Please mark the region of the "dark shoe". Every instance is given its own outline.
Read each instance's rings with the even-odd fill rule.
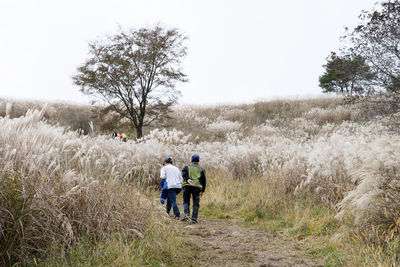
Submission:
[[[191,222],[191,224],[197,224],[197,222],[198,224],[197,219],[192,219]]]
[[[182,218],[181,221],[187,221],[191,218],[189,216],[185,214]]]

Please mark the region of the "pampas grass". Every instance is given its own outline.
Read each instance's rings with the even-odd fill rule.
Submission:
[[[352,215],[358,225],[367,225],[389,230],[394,225],[400,211],[400,190],[399,165],[400,137],[385,126],[384,120],[361,121],[360,111],[355,106],[339,106],[340,99],[316,99],[304,101],[275,101],[252,105],[203,107],[183,106],[175,108],[166,129],[153,129],[141,140],[124,143],[97,132],[95,123],[90,136],[45,121],[45,114],[56,114],[57,110],[52,104],[39,111],[28,110],[25,116],[15,117],[10,115],[12,111],[11,104],[1,104],[6,110],[0,121],[0,154],[2,158],[0,172],[0,233],[7,238],[0,240],[0,254],[2,262],[22,261],[33,253],[43,252],[51,242],[60,242],[66,246],[70,246],[86,234],[96,239],[114,232],[121,232],[134,238],[141,234],[148,224],[148,212],[152,208],[140,191],[157,186],[159,179],[159,170],[164,157],[172,157],[175,165],[181,168],[188,163],[193,152],[200,154],[200,163],[209,173],[224,177],[224,181],[240,181],[246,184],[268,187],[268,195],[287,196],[293,199],[315,201],[338,211],[337,218],[342,219]],[[269,209],[265,199],[253,191],[252,198],[261,200],[258,208]],[[255,177],[264,181],[250,182]],[[267,192],[260,187],[259,194]],[[212,199],[216,202],[224,200]],[[230,192],[234,195],[240,192]]]
[[[94,140],[74,132],[67,132],[62,128],[48,125],[41,119],[45,111],[28,111],[26,116],[12,119],[7,116],[0,119],[0,153],[2,160],[0,164],[0,236],[0,261],[2,265],[14,262],[24,262],[33,253],[43,253],[54,242],[70,247],[74,242],[87,235],[96,240],[114,232],[120,232],[133,237],[144,230],[150,210],[138,191],[121,183],[118,178],[121,174],[118,167],[112,166],[112,156],[98,146]]]

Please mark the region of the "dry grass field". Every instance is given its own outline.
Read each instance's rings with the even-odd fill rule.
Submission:
[[[202,167],[207,170],[208,187],[201,201],[200,220],[219,220],[228,224],[233,221],[245,229],[249,227],[263,233],[287,240],[301,247],[301,257],[330,266],[355,266],[366,265],[395,266],[400,264],[400,219],[400,135],[390,127],[385,116],[372,116],[359,105],[343,105],[340,98],[320,98],[304,100],[278,100],[245,105],[189,106],[177,106],[164,126],[147,129],[145,137],[137,141],[132,138],[125,144],[111,138],[112,131],[90,107],[50,103],[30,103],[2,100],[0,107],[0,207],[0,264],[16,265],[175,266],[192,266],[202,262],[198,255],[202,248],[181,233],[172,220],[165,220],[159,205],[154,200],[158,193],[159,170],[164,157],[171,156],[180,169],[188,162],[192,153],[199,153]]]

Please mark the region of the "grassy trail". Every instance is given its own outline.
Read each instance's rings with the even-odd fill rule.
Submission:
[[[198,224],[187,224],[183,222],[177,222],[175,226],[178,230],[179,235],[186,240],[190,242],[197,251],[197,256],[194,260],[194,266],[300,266],[320,266],[320,264],[314,262],[305,256],[305,249],[296,241],[283,236],[274,236],[251,227],[251,226],[238,222],[232,219],[223,219],[201,218]]]

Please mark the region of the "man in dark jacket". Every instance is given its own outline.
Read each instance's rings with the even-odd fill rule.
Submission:
[[[198,215],[200,198],[204,192],[206,187],[206,178],[205,171],[199,164],[199,154],[193,154],[191,158],[191,163],[185,166],[182,171],[183,183],[182,182],[183,194],[183,204],[185,216],[181,220],[186,221],[190,219],[190,201],[191,195],[193,198],[193,210],[191,220],[192,223],[197,223],[197,219]]]

